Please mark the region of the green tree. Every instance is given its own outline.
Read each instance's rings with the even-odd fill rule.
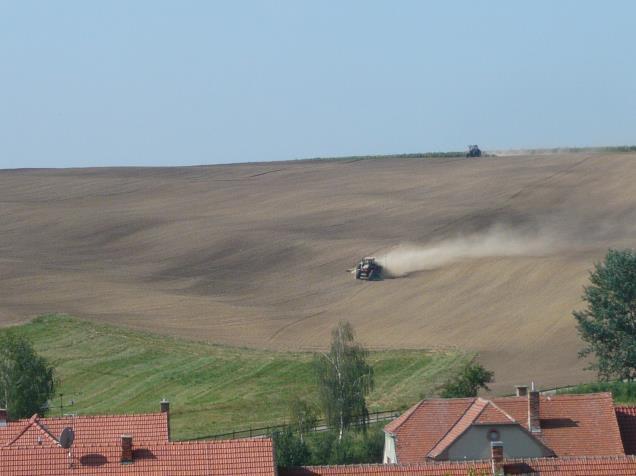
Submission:
[[[373,369],[366,361],[368,353],[365,348],[354,342],[354,332],[352,327],[347,321],[341,321],[332,331],[332,339],[329,353],[322,354],[316,358],[315,362],[320,400],[323,411],[329,425],[338,428],[338,440],[341,441],[345,430],[353,423],[362,419],[364,423],[368,417],[368,411],[366,405],[366,397],[373,387]]]
[[[305,442],[295,435],[291,429],[288,427],[281,431],[275,431],[272,435],[275,451],[276,465],[279,467],[295,467],[305,465],[309,462],[310,454],[309,450]]]
[[[42,409],[54,392],[54,372],[45,359],[36,354],[30,342],[24,337],[14,333],[5,331],[0,337],[0,407],[5,407],[12,418],[24,418],[29,417],[36,413],[42,413]]]
[[[309,431],[310,431],[317,425],[318,421],[316,410],[313,405],[297,397],[290,402],[290,425],[299,436],[301,441],[304,442],[304,435]]]
[[[603,262],[595,264],[595,268],[590,274],[591,285],[584,288],[583,300],[587,303],[587,309],[573,312],[580,336],[588,345],[580,352],[580,356],[584,357],[592,353],[596,355],[596,362],[589,367],[597,370],[600,378],[604,380],[614,377],[633,380],[636,375],[636,253],[632,250],[615,250],[609,249]]]
[[[441,396],[444,398],[476,397],[480,388],[489,390],[487,384],[492,382],[494,377],[494,372],[488,370],[476,362],[470,362],[464,366],[459,374],[449,379],[442,387]]]
[[[345,432],[342,440],[338,440],[337,430],[315,433],[309,438],[311,455],[309,464],[314,465],[372,464],[382,462],[384,443],[384,433],[381,426],[371,426],[367,432],[349,430]]]

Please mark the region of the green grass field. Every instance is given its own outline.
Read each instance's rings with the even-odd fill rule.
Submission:
[[[221,432],[280,423],[286,418],[289,400],[295,395],[312,399],[315,392],[311,353],[292,353],[228,347],[132,331],[112,326],[102,325],[61,315],[46,315],[38,318],[27,324],[13,328],[29,338],[38,352],[54,366],[59,383],[56,393],[63,393],[64,411],[85,414],[137,413],[158,411],[161,397],[171,401],[172,436],[176,439],[187,439]],[[415,350],[371,352],[370,361],[374,367],[376,386],[369,400],[370,411],[403,408],[426,396],[434,394],[436,387],[472,356],[457,352],[433,353]],[[59,397],[56,397],[49,415],[59,415]],[[75,402],[72,407],[66,406],[72,398]]]
[[[598,382],[582,384],[566,389],[559,390],[558,393],[567,394],[577,394],[603,392],[611,392],[615,403],[617,404],[636,405],[636,382],[627,382],[613,381],[611,382]]]

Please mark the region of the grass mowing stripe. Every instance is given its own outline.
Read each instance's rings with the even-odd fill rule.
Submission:
[[[616,405],[636,405],[636,381],[606,381],[598,382],[582,384],[565,389],[559,389],[556,393],[571,394],[594,393],[599,392],[611,392]]]
[[[312,364],[313,354],[300,352],[280,352],[224,346],[155,335],[81,320],[62,315],[46,315],[14,329],[30,338],[38,352],[47,358],[55,368],[60,382],[58,391],[64,394],[65,405],[74,398],[74,407],[65,407],[64,412],[87,414],[137,413],[158,411],[160,398],[167,397],[171,402],[172,435],[178,440],[249,427],[265,426],[279,423],[287,417],[289,402],[295,395],[315,401],[316,391]],[[374,367],[376,386],[369,399],[370,411],[404,407],[417,401],[423,394],[431,395],[435,388],[472,356],[454,351],[433,353],[423,350],[372,351],[368,359]],[[59,414],[59,397],[53,400],[52,416]]]

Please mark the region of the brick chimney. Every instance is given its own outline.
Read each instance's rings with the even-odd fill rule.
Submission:
[[[165,413],[166,415],[167,421],[168,441],[170,441],[170,418],[169,405],[169,401],[165,398],[161,400],[160,405],[161,413]]]
[[[528,394],[528,429],[533,433],[541,433],[540,418],[540,396],[539,392],[535,390],[533,382],[531,391]]]
[[[0,409],[0,427],[6,427],[8,423],[8,413],[7,409]]]
[[[504,476],[504,463],[503,442],[499,441],[492,441],[491,444],[491,452],[492,472],[493,476]]]
[[[527,396],[528,390],[528,386],[526,385],[518,385],[515,387],[516,391],[516,396],[519,397],[523,397]]]
[[[133,448],[132,435],[128,434],[121,435],[121,457],[120,462],[123,464],[131,464],[133,461]]]

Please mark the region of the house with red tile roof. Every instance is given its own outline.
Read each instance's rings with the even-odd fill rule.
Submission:
[[[6,411],[0,410],[0,474],[4,476],[65,475],[174,475],[191,476],[276,475],[273,444],[270,438],[230,440],[179,442],[169,441],[169,404],[164,401],[161,406],[161,412],[138,415],[124,415],[41,418],[36,415],[27,420],[7,421]],[[73,444],[69,449],[64,448],[60,437],[64,428],[72,428],[74,436]]]
[[[126,434],[132,435],[136,444],[155,443],[159,442],[164,443],[169,441],[169,412],[163,412],[143,414],[92,416],[68,416],[57,418],[41,418],[35,415],[28,419],[13,421],[7,421],[0,418],[0,446],[5,448],[10,446],[25,447],[58,446],[58,439],[64,428],[71,427],[74,431],[74,445],[99,447],[117,442],[121,435]]]
[[[572,456],[615,456],[626,455],[611,393],[602,393],[579,395],[540,395],[538,391],[525,392],[521,390],[517,396],[496,398],[488,400],[480,398],[444,399],[422,400],[384,428],[385,434],[384,463],[416,464],[431,461],[484,460],[490,458],[492,442],[502,441],[506,458],[542,458]]]
[[[238,475],[271,476],[277,475],[274,463],[272,442],[269,438],[216,441],[155,443],[136,445],[134,441],[130,458],[122,458],[123,449],[116,444],[93,448],[89,446],[73,446],[70,452],[60,447],[12,447],[0,449],[0,474],[10,476],[110,475],[169,476],[173,475],[188,476],[233,476]]]
[[[385,464],[329,466],[311,466],[279,470],[281,476],[351,476],[358,475],[381,476],[504,476],[508,475],[561,476],[636,476],[636,407],[614,406],[611,394],[603,393],[580,395],[541,395],[535,391],[527,392],[527,387],[519,387],[516,396],[495,398],[432,399],[419,402],[385,427]]]

